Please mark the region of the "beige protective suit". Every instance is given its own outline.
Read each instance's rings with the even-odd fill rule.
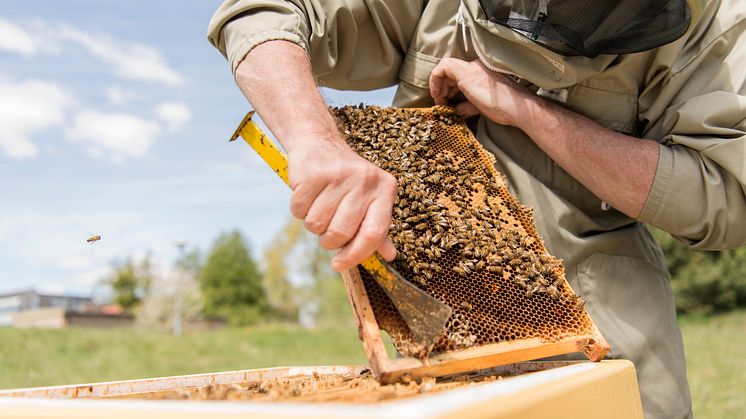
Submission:
[[[526,205],[533,207],[537,227],[551,253],[564,260],[567,277],[573,288],[587,300],[587,308],[612,347],[611,357],[628,358],[636,365],[645,414],[649,418],[678,418],[692,416],[683,349],[664,257],[643,223],[657,226],[697,249],[724,249],[746,243],[746,39],[742,35],[746,22],[746,3],[742,0],[691,0],[692,22],[686,35],[669,44],[647,52],[623,55],[601,55],[595,58],[561,56],[546,49],[507,28],[487,21],[477,0],[388,0],[229,0],[218,9],[209,25],[209,39],[228,59],[233,71],[252,48],[268,40],[287,40],[302,46],[308,53],[320,84],[339,89],[369,90],[398,84],[394,106],[427,106],[432,104],[428,89],[429,74],[442,57],[479,59],[491,70],[514,74],[529,88],[613,130],[659,142],[661,151],[653,187],[638,221],[609,207],[554,163],[522,131],[480,118],[476,128],[477,139],[497,157],[498,169],[506,175],[512,192]]]

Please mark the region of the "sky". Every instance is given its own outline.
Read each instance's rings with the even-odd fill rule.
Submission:
[[[250,106],[236,87],[226,61],[206,40],[207,23],[220,1],[132,0],[123,1],[59,0],[1,0],[0,5],[0,292],[33,287],[50,293],[89,294],[109,271],[112,261],[149,254],[160,267],[169,266],[177,256],[176,243],[182,241],[205,252],[219,233],[236,228],[247,238],[255,256],[260,257],[263,249],[288,218],[289,190],[245,143],[227,141]],[[324,89],[323,94],[331,104],[360,103],[389,104],[393,89],[370,92],[341,92]],[[90,235],[100,235],[103,239],[92,244],[85,242]]]

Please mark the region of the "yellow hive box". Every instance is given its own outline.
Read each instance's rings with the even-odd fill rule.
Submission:
[[[214,401],[138,400],[132,398],[135,393],[145,397],[152,393],[216,384],[240,383],[300,375],[339,374],[361,371],[362,367],[333,366],[329,367],[287,367],[90,384],[0,391],[0,419],[39,418],[79,419],[94,418],[185,419],[209,417],[213,419],[246,417],[257,418],[517,418],[525,419],[538,418],[584,418],[631,419],[643,417],[634,367],[630,361],[614,360],[597,363],[583,362],[530,362],[505,366],[490,371],[507,377],[496,381],[470,385],[440,392],[372,404],[368,403],[226,402]],[[126,399],[107,399],[124,395]]]

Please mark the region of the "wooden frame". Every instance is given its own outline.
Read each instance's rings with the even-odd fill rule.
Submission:
[[[410,357],[406,358],[390,358],[382,338],[380,329],[357,267],[342,273],[343,278],[358,326],[359,336],[362,342],[373,374],[380,383],[392,383],[398,381],[406,376],[412,379],[443,376],[554,356],[578,352],[583,352],[592,362],[600,361],[610,349],[608,344],[594,324],[592,334],[572,337],[550,342],[544,342],[536,338],[478,346],[461,350],[439,353],[422,360]]]

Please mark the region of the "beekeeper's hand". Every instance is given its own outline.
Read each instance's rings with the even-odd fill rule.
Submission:
[[[320,244],[328,250],[339,249],[332,261],[332,267],[338,271],[354,267],[377,250],[386,260],[392,260],[396,254],[395,247],[387,235],[391,221],[393,203],[397,194],[397,183],[393,176],[359,156],[346,145],[317,88],[308,57],[302,48],[292,43],[283,41],[269,41],[254,48],[239,65],[236,71],[236,82],[267,126],[281,143],[288,156],[288,175],[292,193],[289,211],[296,217],[303,220],[306,228],[319,236]]]
[[[532,96],[527,90],[504,75],[489,70],[477,60],[471,62],[453,58],[443,58],[432,71],[429,82],[430,92],[437,105],[447,105],[459,92],[463,94],[466,100],[459,103],[452,104],[461,115],[468,116],[481,114],[499,124],[506,125],[518,125],[522,104]]]
[[[290,206],[291,213],[297,218],[304,220],[304,225],[310,232],[319,235],[320,243],[326,249],[342,249],[333,257],[332,266],[337,271],[351,268],[377,250],[386,260],[394,260],[396,250],[387,235],[391,221],[392,207],[397,194],[397,183],[394,177],[356,154],[339,138],[330,139],[330,136],[310,136],[306,138],[296,138],[294,146],[288,152],[290,185],[293,191]]]

